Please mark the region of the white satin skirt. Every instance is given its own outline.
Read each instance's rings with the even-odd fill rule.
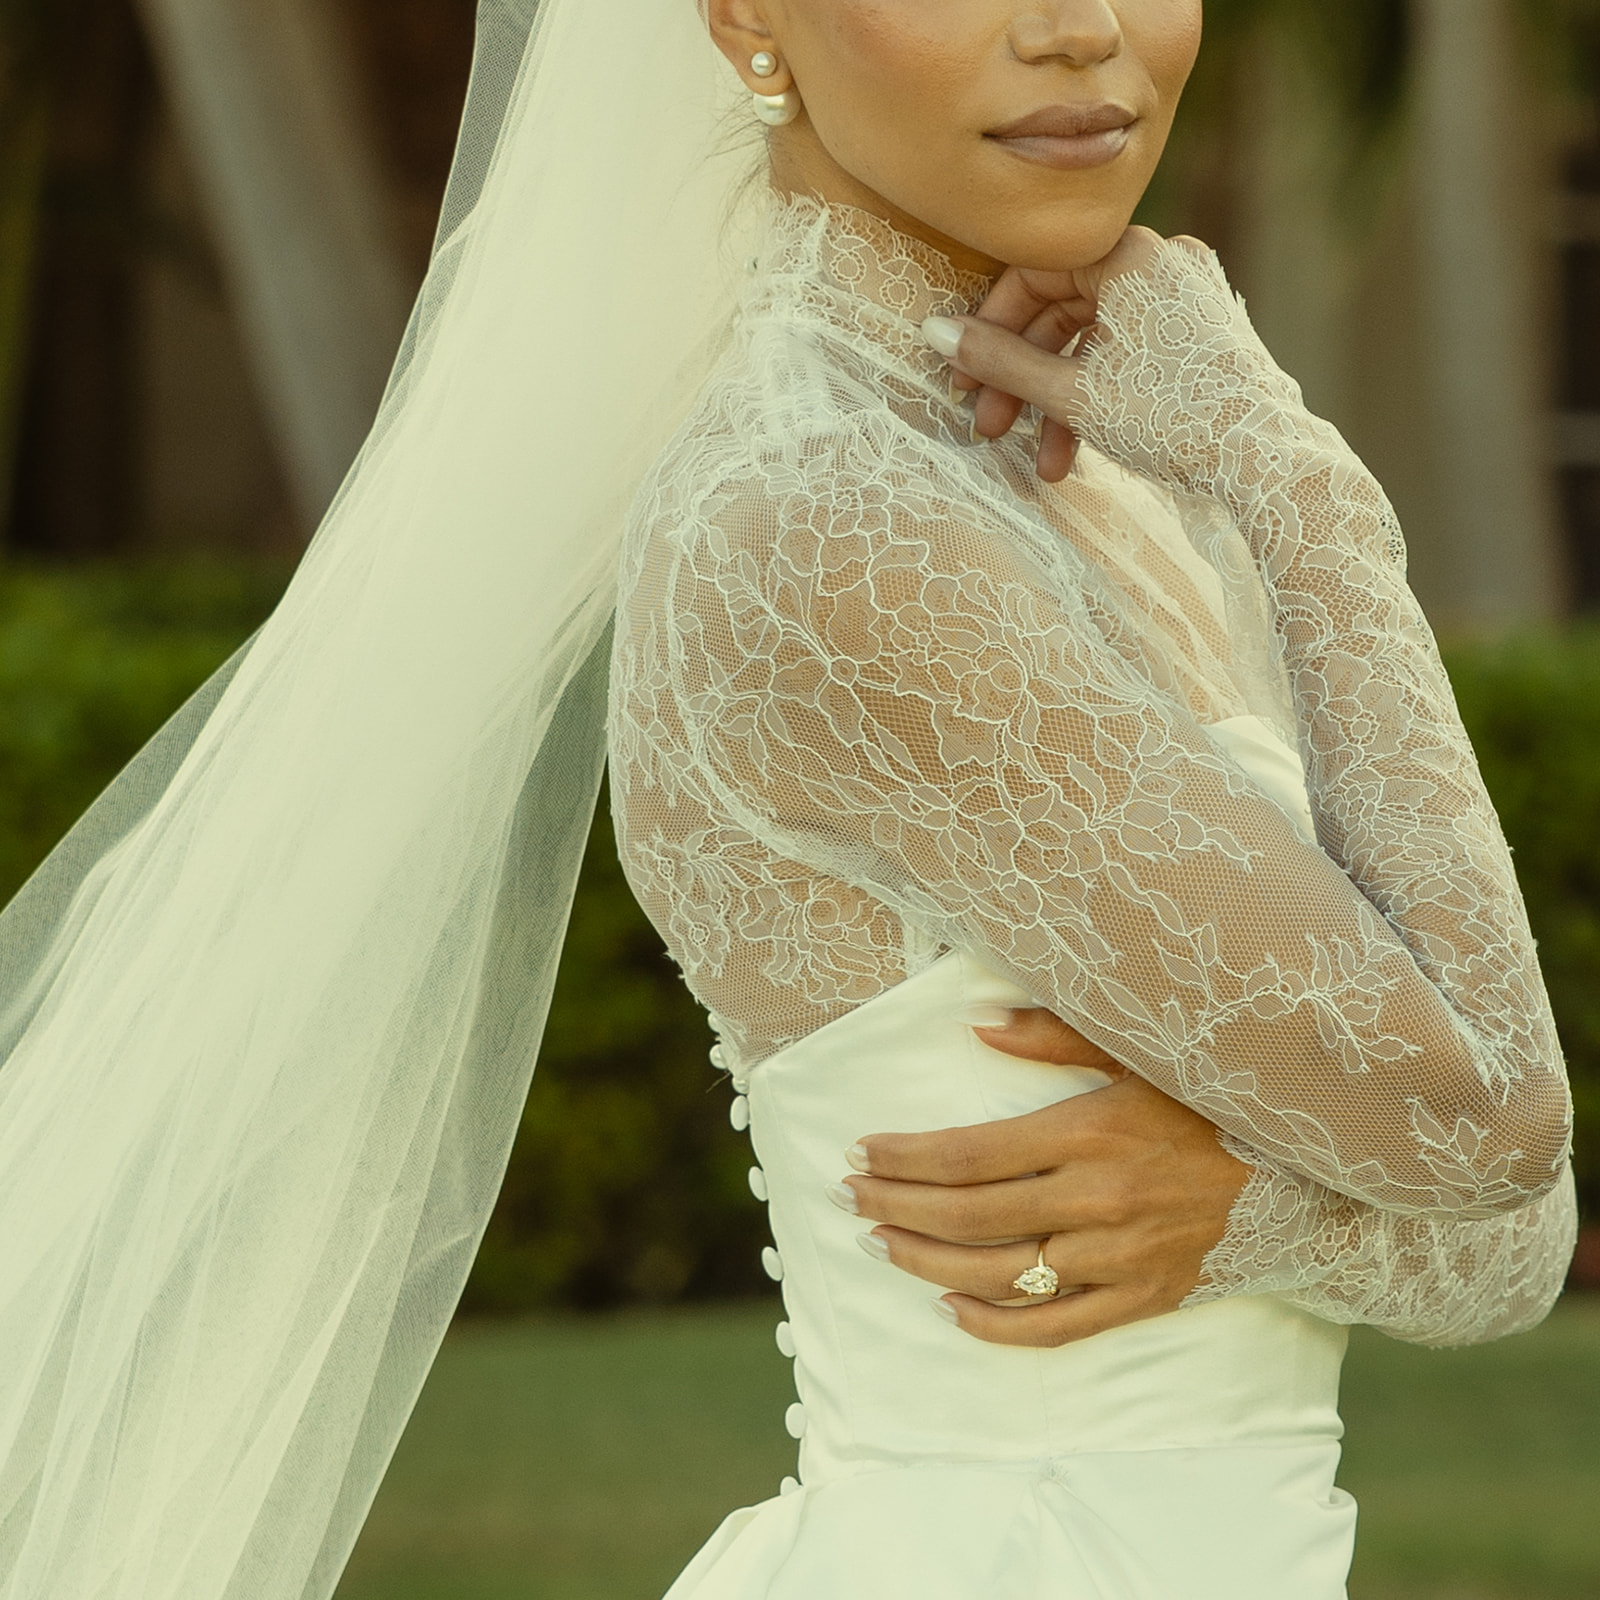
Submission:
[[[983,1045],[952,1013],[974,1003],[1032,1004],[1029,996],[958,951],[755,1067],[748,1086],[752,1133],[770,1206],[786,1313],[778,1342],[793,1358],[799,1399],[786,1420],[799,1442],[799,1477],[774,1498],[730,1515],[668,1592],[676,1600],[1343,1600],[1354,1538],[1355,1502],[1334,1484],[1342,1429],[1336,1400],[1346,1332],[1266,1296],[1226,1300],[1126,1326],[1056,1350],[1031,1350],[980,1343],[931,1312],[937,1288],[866,1256],[854,1237],[870,1225],[833,1207],[823,1189],[847,1173],[844,1148],[870,1132],[931,1130],[1017,1115],[1103,1084],[1100,1074],[1015,1060]]]

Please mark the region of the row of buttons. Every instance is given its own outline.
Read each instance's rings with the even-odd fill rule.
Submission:
[[[730,1106],[729,1119],[734,1131],[745,1132],[750,1128],[751,1116],[746,1081],[736,1076],[733,1083],[739,1091]],[[786,1431],[797,1441],[804,1437],[808,1416],[803,1404],[797,1400],[787,1408],[784,1419]],[[766,1275],[775,1282],[783,1280],[784,1272],[782,1256],[774,1246],[767,1246],[762,1249],[761,1263]],[[777,1347],[786,1358],[795,1360],[797,1353],[792,1327],[786,1319],[777,1324],[775,1335]],[[749,1168],[748,1183],[754,1198],[765,1204],[770,1200],[769,1188],[764,1171],[758,1164]],[[780,1485],[780,1494],[787,1495],[797,1491],[802,1486],[794,1476],[785,1476]],[[710,1052],[713,1065],[724,1071],[723,1053],[720,1043]]]

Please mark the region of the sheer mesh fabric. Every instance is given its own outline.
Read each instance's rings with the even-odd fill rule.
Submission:
[[[611,686],[610,756],[619,845],[630,882],[719,1032],[719,1057],[738,1074],[957,947],[1009,977],[1136,1071],[1206,1114],[1255,1171],[1192,1299],[1275,1291],[1319,1314],[1438,1344],[1488,1337],[1538,1319],[1559,1287],[1574,1228],[1566,1078],[1510,861],[1425,622],[1404,581],[1401,537],[1379,486],[1262,348],[1214,258],[1164,246],[1151,273],[1110,287],[1089,361],[1079,468],[1058,487],[1034,476],[1028,425],[996,444],[978,441],[916,325],[928,313],[970,309],[987,285],[862,212],[794,198],[774,204],[725,358],[640,492],[625,540]],[[1265,718],[1301,749],[1321,843],[1309,841],[1206,732],[1246,712]]]

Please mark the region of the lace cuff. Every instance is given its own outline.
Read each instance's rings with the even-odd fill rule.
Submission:
[[[1469,1345],[1524,1331],[1543,1319],[1561,1291],[1577,1233],[1577,1208],[1571,1167],[1557,1188],[1518,1212],[1475,1220],[1393,1213],[1350,1199],[1298,1174],[1274,1166],[1244,1142],[1221,1132],[1220,1143],[1253,1171],[1234,1205],[1223,1237],[1205,1259],[1199,1283],[1183,1303],[1186,1307],[1237,1295],[1272,1294],[1331,1323],[1371,1325],[1405,1342],[1437,1347]]]

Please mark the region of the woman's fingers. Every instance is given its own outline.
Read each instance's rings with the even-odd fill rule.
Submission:
[[[1051,355],[1057,355],[1082,334],[1083,324],[1074,308],[1057,301],[1043,304],[1018,332],[1027,342]],[[1002,437],[1015,422],[1023,409],[1024,400],[991,387],[984,387],[974,408],[974,421],[978,432],[991,439]],[[1071,439],[1070,431],[1047,420],[1045,426]],[[1003,327],[1010,326],[1001,318],[979,318]],[[1056,451],[1062,447],[1058,441]]]
[[[1018,1307],[995,1306],[983,1299],[955,1293],[942,1297],[963,1332],[986,1342],[1024,1347],[1055,1348],[1172,1308],[1154,1302],[1141,1285],[1118,1284],[1097,1286],[1034,1305]]]
[[[1126,1096],[1126,1090],[1115,1085],[1059,1101],[1017,1117],[932,1132],[871,1134],[860,1142],[869,1177],[939,1187],[980,1186],[1065,1166],[1086,1151],[1085,1135],[1092,1140],[1102,1127],[1090,1102],[1104,1095]],[[977,1237],[1000,1237],[999,1231]],[[882,1216],[882,1220],[901,1221],[898,1217]]]
[[[1079,363],[1058,354],[1094,324],[1099,296],[1109,279],[1145,269],[1165,241],[1149,229],[1133,225],[1103,260],[1078,270],[1050,272],[1010,267],[999,276],[974,317],[930,319],[922,325],[930,343],[955,364],[958,388],[979,390],[973,413],[974,431],[991,440],[1005,435],[1026,403],[1036,405],[1045,416],[1035,465],[1041,480],[1058,482],[1070,472],[1076,452],[1074,407],[1079,398]],[[1200,255],[1209,248],[1189,235],[1173,241]],[[1050,360],[1028,359],[1021,346],[1029,344]]]
[[[1020,332],[1029,326],[1045,308],[1058,308],[1053,315],[1074,320],[1081,327],[1094,319],[1095,304],[1088,280],[1082,272],[1046,272],[1010,267],[1001,273],[975,314],[984,320]]]
[[[1067,1022],[1044,1007],[1020,1007],[1011,1010],[1009,1022],[997,1026],[974,1024],[974,1031],[985,1045],[1016,1057],[1048,1064],[1090,1067],[1114,1077],[1121,1077],[1127,1070]]]
[[[973,423],[977,432],[987,439],[993,440],[1002,437],[1015,423],[1023,408],[1024,402],[1013,396],[986,385],[979,392],[973,411]]]
[[[1033,1239],[996,1245],[965,1245],[946,1243],[888,1225],[880,1225],[864,1237],[889,1250],[888,1262],[900,1270],[941,1287],[996,1303],[1039,1304],[1038,1297],[1025,1296],[1014,1287],[1016,1278],[1038,1263],[1039,1240]],[[1058,1233],[1046,1242],[1046,1262],[1058,1273],[1064,1293],[1100,1281],[1093,1242]]]
[[[1073,356],[1050,353],[1018,334],[979,319],[929,318],[922,327],[928,342],[961,371],[982,381],[986,388],[980,399],[979,430],[988,434],[992,422],[1018,401],[1034,404],[1047,417],[1070,430],[1081,403],[1080,378],[1081,363]],[[1014,408],[1007,426],[1016,418]]]
[[[1078,454],[1078,440],[1073,432],[1051,418],[1044,418],[1041,430],[1039,448],[1036,457],[1036,474],[1042,481],[1053,483],[1062,482],[1070,473]]]
[[[1066,1224],[1033,1188],[1038,1180],[1027,1178],[962,1187],[851,1176],[843,1181],[854,1197],[857,1215],[955,1244],[984,1243],[1024,1236],[1032,1229],[1037,1235],[1041,1213],[1048,1215],[1047,1226],[1053,1230]]]
[[[1026,1300],[1014,1286],[1015,1278],[1037,1263],[1038,1242],[1032,1239],[1017,1243],[984,1246],[950,1244],[890,1226],[880,1226],[867,1235],[889,1249],[889,1265],[940,1287],[994,1302]]]

